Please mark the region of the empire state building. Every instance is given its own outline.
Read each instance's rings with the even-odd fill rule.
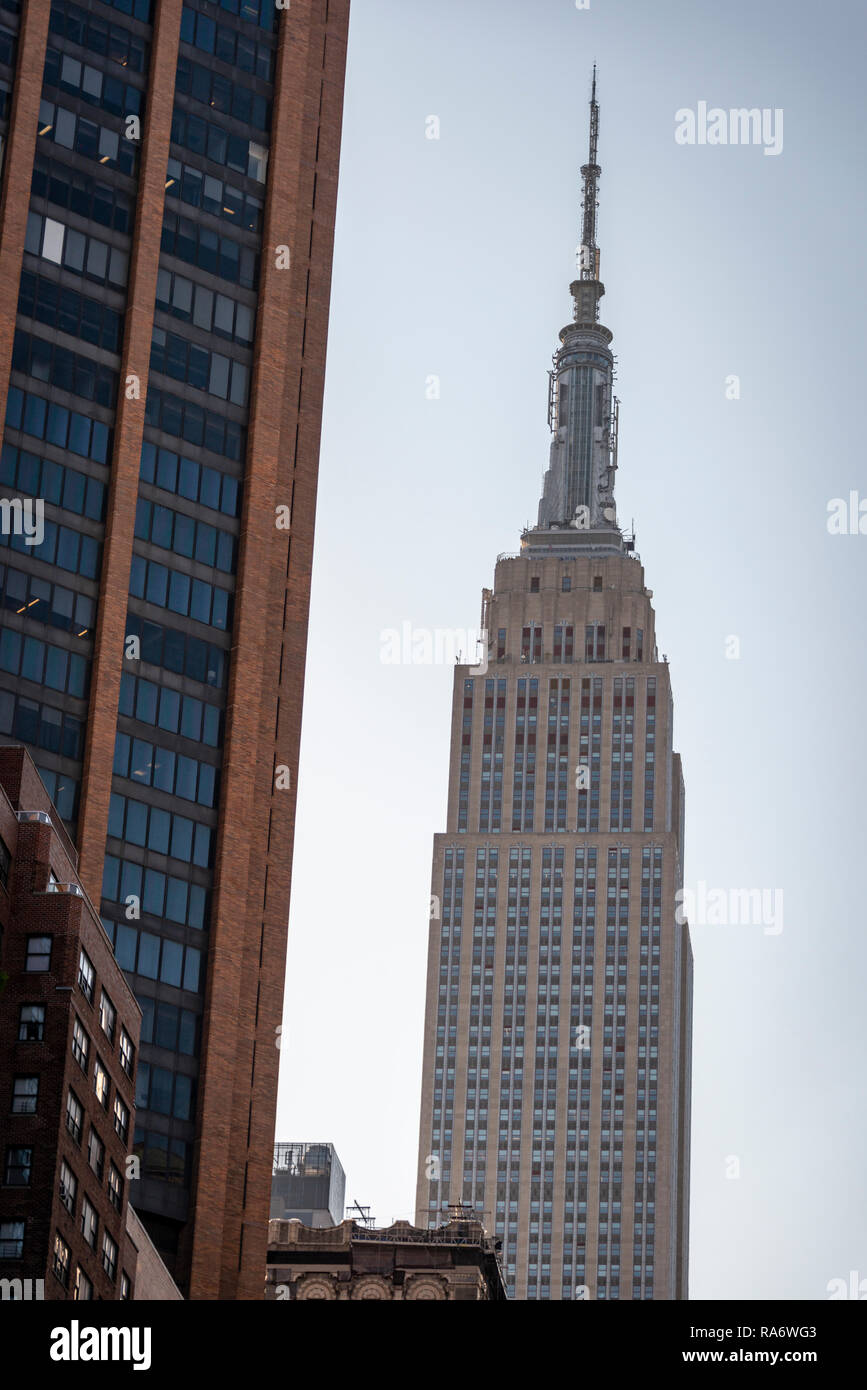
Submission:
[[[561,330],[550,379],[551,450],[536,525],[522,534],[520,553],[497,558],[493,587],[482,594],[483,659],[480,665],[455,667],[446,831],[434,837],[416,1220],[437,1227],[456,1205],[477,1216],[498,1239],[509,1295],[517,1299],[685,1299],[687,1295],[692,998],[692,952],[675,900],[683,881],[684,789],[679,755],[673,749],[673,710],[668,663],[658,657],[652,596],[633,542],[618,523],[615,499],[618,403],[613,394],[612,332],[598,321],[603,287],[596,239],[599,117],[594,71],[588,162],[583,166],[583,232],[571,322]]]

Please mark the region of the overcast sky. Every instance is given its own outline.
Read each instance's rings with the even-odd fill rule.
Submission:
[[[783,930],[695,924],[691,1286],[692,1298],[825,1298],[830,1279],[867,1278],[865,1095],[865,578],[867,536],[828,534],[828,502],[867,492],[865,448],[863,60],[867,13],[860,0],[661,0],[532,0],[353,0],[301,763],[277,1139],[334,1142],[347,1173],[347,1199],[369,1204],[380,1224],[414,1212],[432,834],[445,828],[451,667],[382,664],[381,634],[407,620],[417,629],[474,629],[498,551],[516,551],[522,526],[534,520],[548,448],[547,373],[559,330],[569,319],[591,67],[599,63],[602,320],[613,331],[622,406],[618,506],[621,522],[633,518],[674,687],[676,740],[687,783],[687,887],[782,890]],[[773,155],[759,145],[678,144],[677,111],[777,109]]]

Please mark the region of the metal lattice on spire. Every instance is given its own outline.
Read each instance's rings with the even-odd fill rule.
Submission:
[[[598,199],[597,190],[601,168],[597,162],[599,118],[599,108],[596,99],[596,67],[594,63],[590,109],[589,161],[581,168],[583,183],[583,217],[582,240],[580,255],[580,279],[585,280],[599,280],[600,253],[596,244]]]

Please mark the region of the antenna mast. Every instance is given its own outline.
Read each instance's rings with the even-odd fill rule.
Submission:
[[[583,219],[581,257],[581,280],[599,280],[600,254],[596,242],[598,197],[597,188],[601,169],[597,162],[599,109],[596,99],[596,67],[594,63],[590,109],[589,161],[581,169],[583,180]]]

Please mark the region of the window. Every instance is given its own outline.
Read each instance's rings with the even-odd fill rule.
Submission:
[[[10,1147],[6,1151],[6,1157],[4,1181],[7,1186],[29,1186],[31,1177],[32,1157],[32,1148]]]
[[[123,1198],[124,1181],[119,1170],[113,1162],[110,1163],[108,1182],[108,1191],[109,1199],[117,1211],[121,1211]]]
[[[602,576],[594,576],[593,581],[593,592],[602,592]]]
[[[118,1245],[106,1230],[104,1230],[102,1248],[102,1264],[109,1279],[113,1282],[115,1281],[117,1268]]]
[[[35,1114],[37,1110],[37,1102],[39,1082],[38,1076],[20,1076],[15,1078],[13,1089],[12,1114]]]
[[[11,854],[7,846],[0,836],[0,884],[5,888],[8,884],[9,872],[11,864]]]
[[[66,1118],[66,1127],[76,1143],[80,1145],[82,1135],[83,1113],[83,1107],[71,1089],[67,1095]]]
[[[79,1301],[89,1301],[93,1299],[93,1285],[80,1266],[76,1267],[76,1272],[73,1295],[73,1299]]]
[[[70,1215],[74,1217],[74,1209],[78,1183],[75,1175],[66,1161],[62,1159],[60,1179],[60,1198],[62,1204]]]
[[[69,1280],[70,1256],[69,1247],[60,1234],[56,1232],[55,1236],[52,1269],[53,1273],[64,1288],[68,1288]]]
[[[107,1110],[109,1103],[110,1082],[108,1073],[100,1059],[97,1057],[94,1070],[94,1090],[103,1108]]]
[[[122,1271],[121,1275],[120,1290],[120,1300],[130,1300],[131,1296],[131,1281],[126,1271]]]
[[[530,579],[530,593],[539,593],[540,580],[539,577],[535,576]]]
[[[92,1005],[94,994],[95,972],[94,967],[83,947],[80,954],[78,981],[81,991]]]
[[[109,997],[102,989],[100,1004],[100,1025],[110,1042],[114,1042],[116,1023],[116,1010]]]
[[[46,972],[50,969],[51,948],[52,940],[50,936],[29,936],[27,942],[27,949],[25,970],[30,973]]]
[[[19,1221],[0,1223],[0,1259],[16,1259],[21,1258],[23,1251],[25,1222]]]
[[[113,1121],[115,1130],[123,1142],[126,1142],[129,1130],[129,1123],[130,1113],[128,1108],[116,1093],[114,1102]]]
[[[82,1070],[87,1073],[88,1067],[90,1039],[79,1020],[75,1017],[73,1026],[72,1045],[72,1053]]]
[[[571,592],[572,584],[571,576],[567,575],[563,575],[561,585],[562,592]]]
[[[88,1164],[101,1184],[104,1168],[105,1146],[95,1131],[91,1126],[88,1144]]]
[[[131,1078],[133,1076],[135,1056],[135,1048],[131,1038],[125,1028],[121,1028],[119,1051],[121,1065],[125,1073]]]
[[[96,1249],[96,1244],[98,1224],[98,1218],[96,1210],[86,1194],[82,1200],[81,1230],[85,1240],[92,1248]]]

